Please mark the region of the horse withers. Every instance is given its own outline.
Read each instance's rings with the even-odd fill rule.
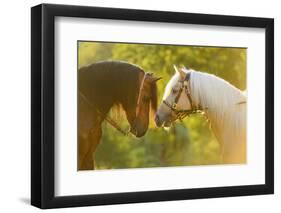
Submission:
[[[102,61],[79,69],[78,80],[79,95],[78,114],[78,170],[85,170],[94,169],[93,155],[99,143],[102,133],[101,124],[105,119],[110,109],[115,105],[121,105],[125,112],[127,120],[130,125],[130,132],[137,137],[143,136],[147,131],[149,123],[149,113],[151,108],[154,113],[157,109],[157,90],[156,81],[161,78],[154,77],[153,74],[144,72],[144,70],[138,66],[126,62],[118,61]]]

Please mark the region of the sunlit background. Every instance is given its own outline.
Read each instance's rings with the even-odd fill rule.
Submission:
[[[151,167],[179,166],[220,164],[220,147],[210,128],[209,123],[202,114],[195,114],[187,118],[182,122],[177,122],[167,131],[161,128],[156,127],[151,116],[150,127],[145,136],[141,138],[136,138],[133,136],[124,136],[105,121],[103,123],[103,133],[101,141],[95,154],[95,169],[139,168]],[[80,41],[78,44],[78,68],[103,60],[120,60],[135,64],[141,67],[146,71],[153,72],[157,76],[161,76],[163,79],[157,82],[158,90],[158,101],[160,105],[165,86],[174,73],[173,64],[188,67],[198,71],[212,73],[226,80],[241,90],[246,90],[246,48],[227,48],[186,46],[164,45],[134,44],[88,42]],[[114,119],[125,129],[130,127],[123,113],[117,113],[114,109],[110,112],[110,116]]]

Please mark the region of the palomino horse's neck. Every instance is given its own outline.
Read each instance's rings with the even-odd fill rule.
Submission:
[[[191,92],[194,103],[197,107],[200,106],[203,110],[206,117],[209,121],[212,129],[215,135],[222,146],[223,157],[225,161],[232,162],[238,160],[240,163],[240,158],[237,160],[237,153],[241,153],[245,143],[246,137],[246,98],[242,92],[227,82],[213,75],[193,71],[191,79]]]

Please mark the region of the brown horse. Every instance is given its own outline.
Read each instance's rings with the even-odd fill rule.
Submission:
[[[101,125],[111,108],[115,105],[121,105],[126,113],[126,117],[130,125],[130,132],[137,137],[143,136],[146,132],[148,128],[150,107],[155,112],[157,108],[157,92],[156,81],[160,79],[155,77],[150,73],[146,73],[138,66],[124,62],[118,61],[102,61],[79,69],[78,82],[79,91],[78,120],[78,170],[85,170],[94,169],[93,155],[99,143],[102,133]]]

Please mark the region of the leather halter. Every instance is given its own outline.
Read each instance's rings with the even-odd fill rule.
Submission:
[[[111,117],[107,115],[105,118],[105,122],[106,121],[113,127],[121,133],[126,136],[127,135],[129,134],[129,131],[124,130],[118,125],[116,121],[114,121]],[[79,91],[79,94],[90,107],[94,107],[94,106],[86,97],[83,93]],[[96,112],[100,115],[102,115],[102,113],[95,107]]]
[[[200,113],[203,111],[200,109],[195,107],[192,100],[190,92],[189,84],[190,76],[191,72],[188,72],[186,75],[185,79],[183,81],[179,81],[180,84],[181,82],[181,86],[179,91],[173,103],[171,104],[169,103],[165,100],[163,100],[163,103],[172,110],[175,114],[177,118],[181,120],[187,116],[191,115],[190,114]],[[191,109],[187,110],[181,110],[177,109],[177,105],[180,97],[183,91],[184,91],[188,98],[190,103]]]
[[[149,76],[149,73],[145,73],[141,82],[139,89],[137,101],[136,110],[136,117],[138,114],[140,109],[141,95],[143,91],[144,85],[144,83],[147,77],[148,74]]]

